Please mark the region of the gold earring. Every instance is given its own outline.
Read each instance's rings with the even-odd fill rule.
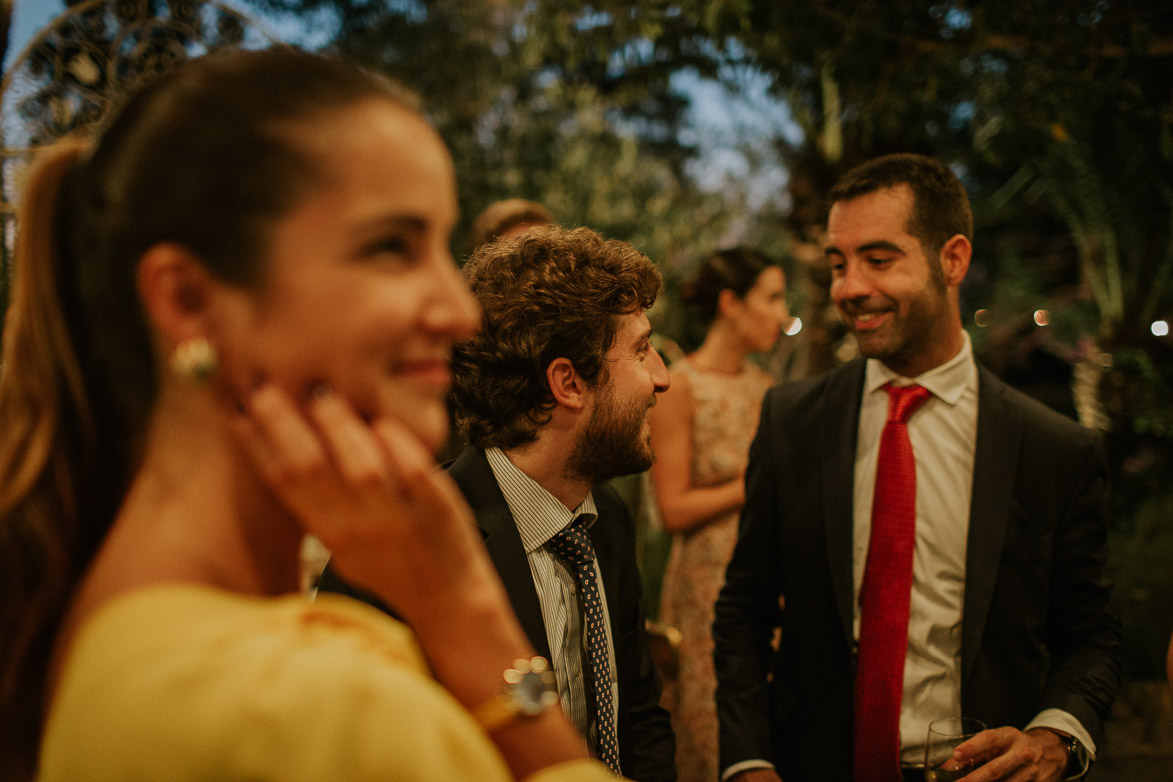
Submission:
[[[201,384],[209,380],[217,372],[219,365],[219,360],[215,348],[203,337],[194,337],[183,341],[175,348],[170,360],[171,369],[175,374],[196,384]]]

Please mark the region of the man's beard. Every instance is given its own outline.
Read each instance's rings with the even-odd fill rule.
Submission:
[[[653,464],[654,453],[642,429],[649,404],[644,400],[634,400],[620,404],[608,391],[598,396],[598,402],[585,429],[579,437],[567,462],[566,473],[569,477],[587,480],[593,487],[616,477],[644,472]]]

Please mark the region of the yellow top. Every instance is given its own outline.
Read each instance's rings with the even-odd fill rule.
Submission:
[[[178,583],[142,589],[111,601],[90,619],[75,639],[42,740],[40,778],[43,782],[236,780],[293,782],[329,780],[474,780],[481,782],[512,779],[502,757],[468,712],[428,674],[424,659],[408,627],[350,599],[325,595],[313,604],[300,597],[258,598]],[[615,779],[595,761],[574,761],[540,771],[531,781],[598,782]]]

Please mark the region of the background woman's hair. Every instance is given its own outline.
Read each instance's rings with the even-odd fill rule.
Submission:
[[[43,715],[44,676],[56,629],[74,586],[104,538],[135,470],[145,425],[154,403],[159,369],[135,285],[136,264],[146,250],[159,242],[176,242],[196,255],[214,277],[248,287],[262,281],[267,230],[325,174],[305,143],[313,121],[360,102],[382,98],[412,109],[415,100],[394,86],[347,63],[286,49],[217,54],[184,63],[136,92],[112,112],[91,146],[83,140],[69,140],[45,151],[30,174],[19,205],[12,302],[7,317],[0,374],[0,737],[0,778],[21,779],[32,775]]]
[[[719,295],[722,290],[730,290],[741,299],[753,286],[762,272],[769,267],[779,265],[776,261],[755,248],[739,246],[714,252],[703,260],[693,277],[680,285],[680,298],[696,311],[702,323],[708,327],[717,316]]]

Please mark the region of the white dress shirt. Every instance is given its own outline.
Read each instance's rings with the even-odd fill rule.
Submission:
[[[933,394],[913,415],[906,425],[916,460],[916,530],[913,560],[913,578],[900,726],[903,763],[922,764],[927,725],[933,719],[960,716],[960,657],[967,540],[977,426],[978,376],[967,337],[961,351],[950,361],[914,379],[902,378],[877,360],[868,359],[861,405],[855,463],[853,555],[854,577],[854,637],[858,642],[860,622],[859,594],[867,558],[879,444],[887,416],[889,397],[882,387],[889,382],[899,386],[915,382]]]
[[[574,511],[569,509],[510,461],[501,449],[491,448],[484,452],[517,526],[530,568],[539,601],[552,658],[551,662],[564,711],[588,742],[588,747],[593,753],[597,744],[597,730],[593,716],[588,709],[584,676],[585,635],[582,610],[575,575],[569,567],[547,544],[553,536],[581,516],[588,529],[597,519],[597,509],[591,493]],[[613,713],[618,714],[619,698],[615,653],[604,583],[596,559],[595,568],[602,605],[610,664]]]
[[[859,593],[867,557],[879,443],[887,415],[889,397],[882,387],[890,382],[898,386],[917,383],[933,394],[906,424],[917,467],[916,528],[909,627],[900,722],[902,763],[922,765],[928,723],[935,719],[961,716],[961,648],[967,548],[978,415],[978,378],[969,337],[963,331],[964,345],[953,359],[915,378],[903,378],[874,358],[867,361],[858,432],[854,484],[854,638],[858,642],[860,622]],[[1048,708],[1026,727],[1053,727],[1075,735],[1094,756],[1095,748],[1086,730],[1067,712]]]

